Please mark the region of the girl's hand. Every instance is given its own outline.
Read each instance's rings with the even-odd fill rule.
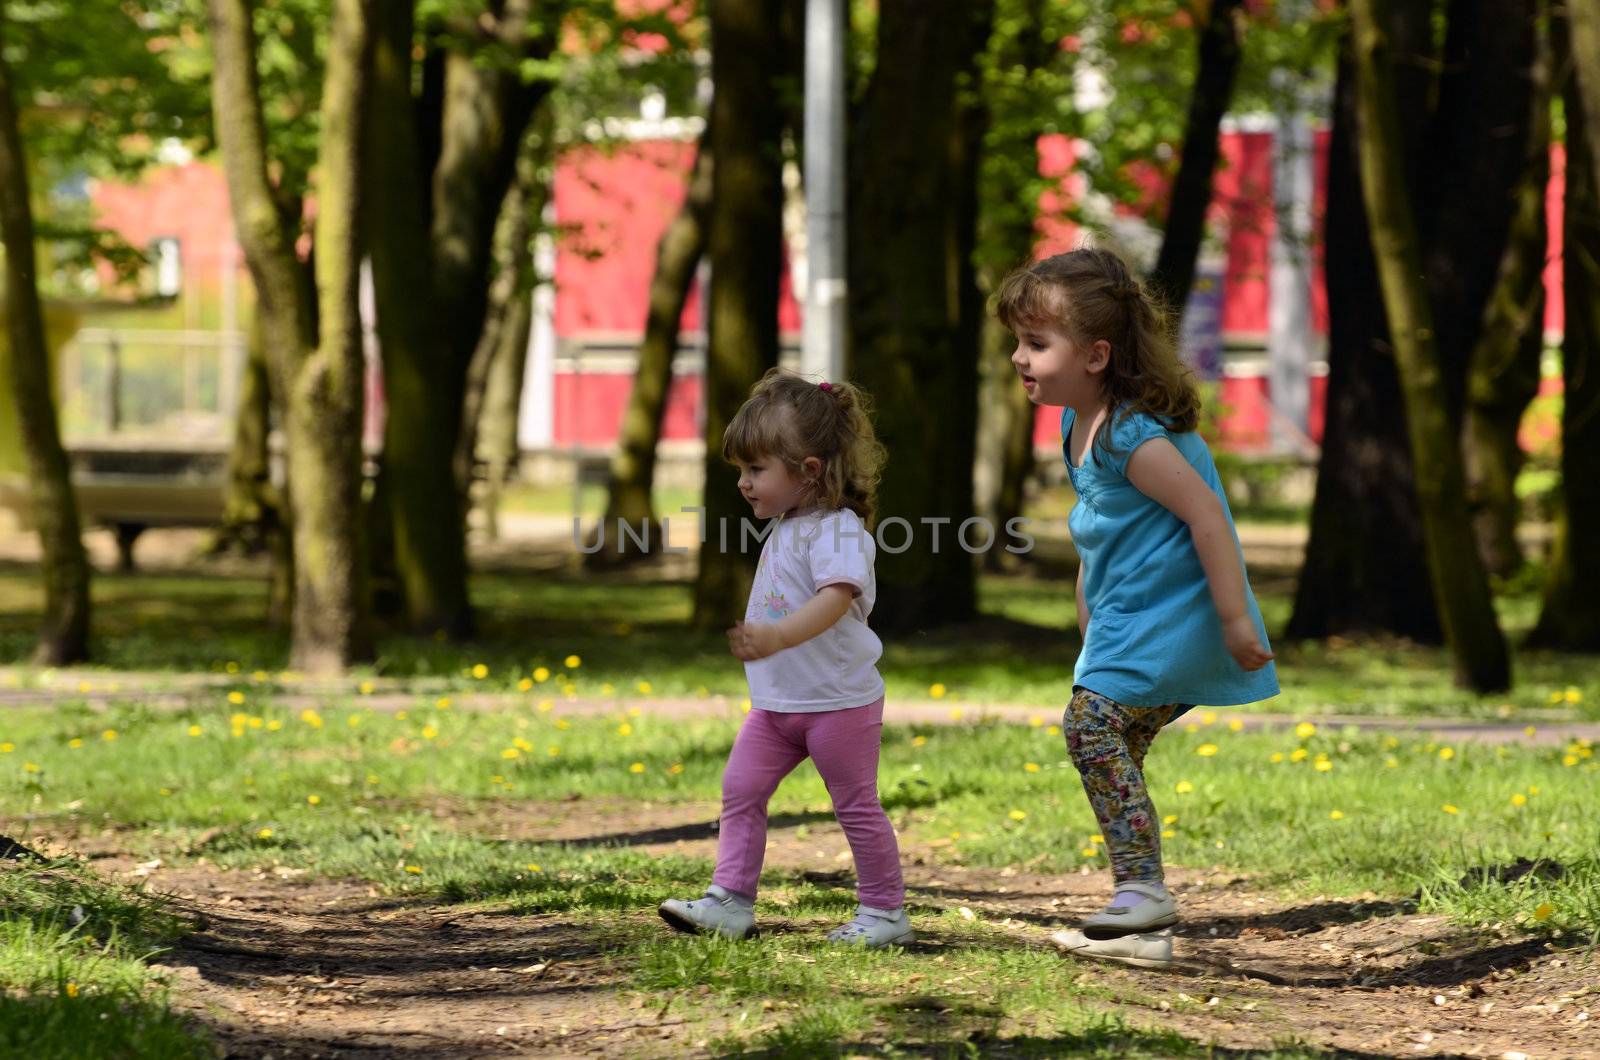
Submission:
[[[1239,666],[1247,672],[1259,670],[1275,657],[1274,653],[1268,650],[1262,645],[1254,622],[1250,616],[1246,615],[1228,621],[1223,628],[1225,645],[1229,653]]]
[[[739,622],[727,632],[731,653],[743,661],[753,661],[772,655],[786,647],[775,624],[762,623],[750,624]]]

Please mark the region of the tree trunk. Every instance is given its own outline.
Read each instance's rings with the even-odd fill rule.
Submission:
[[[382,489],[392,516],[395,563],[404,592],[408,624],[418,631],[441,631],[459,639],[472,631],[464,520],[437,517],[444,497],[461,511],[464,485],[457,476],[457,441],[461,436],[467,373],[485,325],[493,235],[529,119],[550,88],[547,82],[524,83],[516,60],[548,58],[553,34],[533,32],[532,0],[508,0],[485,14],[476,27],[505,52],[492,61],[483,55],[429,52],[423,57],[423,99],[414,102],[410,91],[414,0],[380,0],[371,176],[366,196],[372,215],[385,219],[373,229],[372,256],[389,412]]]
[[[848,274],[852,374],[877,402],[877,429],[889,456],[879,498],[878,600],[873,626],[885,629],[912,629],[968,620],[976,614],[975,563],[956,540],[957,531],[974,513],[972,468],[977,415],[978,343],[983,306],[972,265],[977,216],[977,160],[982,126],[960,87],[971,77],[992,23],[993,3],[962,0],[887,0],[880,4],[877,65],[851,132]]]
[[[269,446],[272,406],[282,406],[281,394],[274,401],[259,312],[252,321],[250,342],[241,385],[229,462],[229,479],[224,500],[223,525],[211,547],[218,552],[237,547],[250,554],[268,552],[271,566],[267,618],[273,625],[289,622],[293,596],[292,550],[284,498],[271,479],[271,456]]]
[[[1583,138],[1590,160],[1600,159],[1600,10],[1594,3],[1583,0],[1565,0],[1564,6],[1574,82],[1566,95],[1577,102],[1577,109],[1568,103],[1568,140]],[[1591,166],[1590,179],[1592,193],[1600,200],[1600,166]],[[1571,120],[1574,114],[1580,115],[1582,120]]]
[[[520,456],[519,419],[521,396],[524,387],[533,312],[531,292],[523,289],[506,309],[500,332],[500,349],[493,359],[486,387],[479,433],[479,446],[486,464],[484,508],[486,521],[485,532],[491,541],[499,538],[498,518],[500,499]]]
[[[1361,180],[1405,402],[1430,572],[1437,606],[1455,662],[1457,681],[1479,692],[1500,691],[1510,686],[1510,659],[1497,624],[1488,585],[1465,514],[1465,495],[1457,433],[1447,406],[1430,304],[1421,283],[1421,249],[1408,193],[1401,125],[1392,76],[1388,34],[1377,18],[1378,0],[1352,0],[1350,8],[1357,75],[1357,102],[1361,132]]]
[[[614,566],[659,551],[664,545],[652,498],[656,458],[679,339],[680,323],[707,241],[712,201],[712,153],[704,141],[697,152],[682,207],[658,242],[655,271],[649,293],[647,316],[632,388],[611,465],[608,498],[597,537],[591,540],[584,564],[592,568]],[[621,530],[624,524],[632,529],[632,539]],[[640,551],[634,540],[643,540],[647,546]]]
[[[1412,198],[1441,366],[1449,413],[1460,429],[1471,356],[1485,322],[1484,309],[1492,297],[1517,206],[1517,192],[1526,173],[1531,125],[1536,30],[1534,0],[1452,0],[1449,7],[1444,56],[1436,92],[1437,101],[1417,170],[1424,192]]]
[[[1564,96],[1567,124],[1563,250],[1565,329],[1563,341],[1563,405],[1561,429],[1561,482],[1556,537],[1540,617],[1528,640],[1536,646],[1588,652],[1600,651],[1600,506],[1600,167],[1589,140],[1577,132],[1593,120],[1589,103],[1573,82],[1594,69],[1574,62],[1575,75],[1567,79]],[[1568,5],[1569,18],[1575,14],[1575,5]]]
[[[722,458],[723,433],[758,378],[778,361],[777,307],[782,255],[781,113],[772,81],[782,66],[778,0],[712,0],[709,6],[714,92],[706,140],[714,157],[709,243],[711,269],[708,347],[705,374],[705,469],[703,537],[694,592],[693,626],[703,630],[724,629],[744,614],[757,552],[744,546],[742,530],[751,512],[738,490],[736,475]]]
[[[1059,58],[1060,50],[1041,29],[1046,23],[1043,0],[1023,0],[997,16],[985,63],[986,126],[980,169],[980,210],[977,259],[980,289],[992,293],[1009,270],[1030,262],[1034,256],[1040,190],[1037,113],[1042,91],[1036,84],[1037,74]],[[1033,428],[1037,414],[1010,362],[1016,339],[987,312],[981,322],[978,403],[973,482],[975,512],[1001,535],[1010,520],[1021,515],[1027,480],[1034,468]],[[995,570],[1013,554],[992,546],[982,553],[985,566]]]
[[[1347,55],[1340,63],[1330,147],[1326,222],[1326,281],[1330,324],[1325,428],[1305,557],[1286,634],[1291,640],[1384,631],[1425,643],[1438,643],[1442,634],[1429,583],[1402,395],[1381,298],[1357,164],[1358,146],[1354,70]],[[1410,56],[1397,78],[1402,117],[1408,129],[1408,143],[1420,142],[1430,88],[1427,70],[1433,65],[1429,4],[1415,1],[1395,8],[1390,21],[1398,53]]]
[[[1547,245],[1546,195],[1549,178],[1550,128],[1550,70],[1545,48],[1540,44],[1535,69],[1524,171],[1500,269],[1470,361],[1463,444],[1467,481],[1467,496],[1480,553],[1490,573],[1505,578],[1520,569],[1524,559],[1516,536],[1520,507],[1514,486],[1524,458],[1517,435],[1523,413],[1536,394],[1540,383],[1545,300],[1542,274]]]
[[[90,569],[81,540],[79,520],[67,456],[61,442],[52,384],[43,313],[37,290],[35,240],[26,161],[21,142],[11,68],[5,57],[8,34],[4,8],[0,5],[0,233],[5,249],[5,314],[11,351],[11,379],[28,469],[30,501],[42,548],[41,569],[45,591],[45,619],[33,657],[36,664],[53,666],[85,661],[89,654],[90,610]]]
[[[1212,181],[1220,151],[1219,132],[1222,119],[1230,104],[1240,57],[1240,0],[1212,0],[1199,40],[1196,80],[1191,92],[1179,169],[1171,193],[1160,252],[1149,282],[1172,312],[1181,315],[1186,305],[1204,235],[1206,216],[1212,197]]]
[[[277,209],[270,181],[250,3],[245,0],[208,0],[214,55],[213,102],[235,224],[258,294],[258,310],[278,393],[283,394],[295,580],[290,666],[306,672],[334,672],[371,655],[360,516],[361,472],[362,354],[356,294],[359,251],[355,214],[369,38],[363,0],[336,0],[324,84],[316,233],[316,305],[305,294],[291,233]]]

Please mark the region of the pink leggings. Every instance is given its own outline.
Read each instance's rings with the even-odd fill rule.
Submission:
[[[858,872],[860,904],[889,911],[901,908],[904,892],[896,837],[877,795],[877,772],[884,700],[863,707],[812,713],[783,713],[754,709],[748,715],[734,743],[723,777],[723,796],[717,864],[713,883],[753,901],[766,850],[768,802],[780,781],[808,756],[813,760],[831,796],[836,817],[850,845]]]

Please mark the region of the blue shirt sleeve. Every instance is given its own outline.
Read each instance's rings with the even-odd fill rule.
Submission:
[[[1125,414],[1114,414],[1110,428],[1109,451],[1101,449],[1097,441],[1094,447],[1097,461],[1113,469],[1117,474],[1126,477],[1128,463],[1135,450],[1145,442],[1155,438],[1171,438],[1170,432],[1153,416],[1139,411],[1129,411]]]

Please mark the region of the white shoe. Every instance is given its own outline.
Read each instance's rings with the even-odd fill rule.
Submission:
[[[1095,938],[1078,929],[1065,929],[1051,934],[1051,941],[1066,954],[1076,957],[1112,961],[1145,968],[1164,969],[1172,967],[1172,932],[1168,930],[1124,934],[1111,937]]]
[[[1117,892],[1135,892],[1145,899],[1132,905],[1112,905],[1085,918],[1081,925],[1086,930],[1103,929],[1125,933],[1146,932],[1170,926],[1178,920],[1177,907],[1174,899],[1163,885],[1138,882],[1128,882],[1116,885]]]
[[[876,948],[892,945],[905,945],[915,940],[915,934],[910,924],[909,917],[904,908],[893,911],[877,909],[860,904],[854,919],[836,929],[827,936],[828,942]]]
[[[712,884],[702,898],[693,900],[668,899],[658,906],[659,915],[674,929],[690,934],[715,933],[733,939],[744,939],[754,932],[754,908],[747,907],[722,887]]]

